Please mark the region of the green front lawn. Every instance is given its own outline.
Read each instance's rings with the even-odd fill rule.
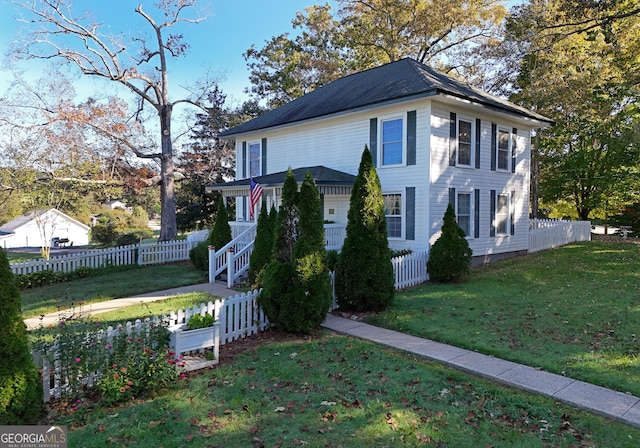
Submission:
[[[426,284],[397,294],[393,306],[387,311],[367,318],[370,323],[484,353],[640,396],[640,359],[639,355],[640,327],[640,251],[636,244],[585,242],[501,262],[474,270],[469,281],[457,284]]]
[[[81,303],[85,308],[92,303],[130,296],[143,293],[208,282],[207,274],[197,269],[189,262],[178,263],[140,267],[134,267],[127,269],[108,269],[100,271],[89,277],[72,281],[21,291],[23,316],[27,318],[76,307]]]
[[[69,446],[95,448],[127,446],[170,447],[395,447],[437,446],[462,448],[493,447],[638,447],[640,430],[561,404],[551,399],[503,387],[423,359],[368,342],[323,332],[313,339],[278,338],[255,350],[246,350],[233,360],[179,381],[174,389],[149,400],[114,409],[81,408],[70,418],[58,418],[57,423],[75,427],[69,434]]]

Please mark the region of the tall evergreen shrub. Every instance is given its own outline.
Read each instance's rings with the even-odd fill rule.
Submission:
[[[214,225],[209,237],[209,244],[216,248],[217,251],[222,248],[231,241],[232,237],[231,227],[230,227],[228,214],[226,206],[224,204],[224,200],[219,199]]]
[[[320,196],[310,172],[307,172],[304,180],[301,185],[299,195],[299,233],[294,249],[293,260],[296,275],[294,279],[294,302],[287,307],[293,318],[289,324],[289,331],[296,333],[308,334],[317,329],[324,320],[332,302],[331,285],[326,259],[325,237]]]
[[[384,203],[380,182],[369,149],[365,146],[358,172],[352,191],[345,240],[336,267],[336,291],[338,304],[343,310],[360,311],[380,311],[388,307],[393,301],[395,290],[394,286],[395,282],[390,250],[388,245]]]
[[[472,252],[466,239],[464,231],[457,223],[455,213],[452,205],[450,202],[444,216],[443,225],[441,229],[441,235],[432,246],[427,264],[427,270],[430,280],[436,282],[450,282],[459,280],[469,273],[472,256]]]
[[[273,247],[275,223],[277,213],[273,205],[269,213],[266,202],[263,198],[262,205],[258,218],[257,225],[256,236],[253,250],[250,257],[250,265],[248,275],[248,279],[251,284],[257,287],[262,287],[261,282],[258,281],[271,258]]]
[[[286,310],[283,304],[291,303],[294,286],[293,279],[295,275],[295,269],[293,263],[293,248],[298,235],[298,222],[299,216],[298,205],[298,186],[290,168],[283,184],[281,204],[277,215],[272,256],[270,261],[265,270],[263,284],[263,289],[258,299],[259,304],[269,320],[273,325],[286,331],[287,325],[287,319]]]
[[[29,349],[26,327],[22,318],[20,293],[16,285],[4,250],[0,249],[0,360],[0,422],[4,425],[23,425],[36,423],[41,409],[42,397],[42,388],[39,374]]]

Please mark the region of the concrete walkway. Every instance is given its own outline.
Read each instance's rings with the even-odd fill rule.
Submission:
[[[329,314],[322,327],[341,333],[375,342],[428,358],[455,368],[510,386],[541,394],[591,412],[624,422],[636,427],[640,427],[640,398],[630,395],[543,371],[527,366],[471,351],[377,327],[361,322],[339,317]]]
[[[225,298],[231,296],[235,296],[238,292],[227,288],[225,285],[218,283],[204,283],[141,294],[135,296],[94,303],[83,305],[81,313],[85,316],[102,313],[115,310],[132,305],[156,301],[180,294],[192,292],[207,292],[213,295]],[[72,310],[64,310],[45,315],[42,319],[39,317],[24,319],[28,330],[37,329],[41,325],[44,327],[50,327],[58,324],[61,316],[71,316]]]

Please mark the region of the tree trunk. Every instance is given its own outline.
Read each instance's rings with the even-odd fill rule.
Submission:
[[[176,205],[174,179],[174,166],[172,150],[171,125],[172,105],[163,105],[160,110],[161,134],[162,155],[161,160],[161,181],[160,185],[161,211],[161,227],[159,241],[169,241],[175,238],[177,234],[176,213]]]

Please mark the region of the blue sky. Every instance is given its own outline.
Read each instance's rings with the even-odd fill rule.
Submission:
[[[180,30],[192,47],[186,57],[171,61],[170,83],[186,85],[198,80],[206,70],[224,78],[220,83],[224,93],[239,101],[246,98],[242,92],[249,85],[247,65],[242,55],[253,43],[260,49],[272,36],[291,31],[291,22],[296,12],[316,3],[312,0],[198,0],[197,7],[205,11],[207,19],[196,25],[185,25]],[[138,29],[146,32],[151,28],[133,10],[141,2],[143,9],[153,15],[156,1],[126,0],[99,1],[93,0],[77,0],[73,2],[74,10],[84,12],[91,10],[98,21],[110,26],[113,32],[120,31],[136,33]],[[24,25],[16,20],[20,13],[7,1],[0,0],[0,55],[4,56]],[[20,62],[19,68],[26,71],[27,79],[36,79],[42,76],[45,70],[44,64],[33,62]],[[0,95],[4,92],[12,75],[3,69],[0,74]],[[102,88],[100,83],[80,82],[88,90]],[[1,59],[3,68],[7,66],[6,60]]]
[[[253,43],[260,49],[272,36],[292,31],[291,22],[297,12],[311,5],[326,1],[302,0],[198,0],[197,6],[206,13],[207,19],[196,25],[186,25],[179,29],[191,46],[188,56],[171,62],[170,81],[175,93],[175,86],[192,84],[199,79],[206,70],[221,78],[220,85],[229,100],[238,102],[246,98],[242,91],[249,86],[247,65],[242,55]],[[150,28],[133,9],[141,2],[144,10],[154,15],[154,1],[142,0],[77,0],[73,2],[74,11],[83,13],[90,10],[98,21],[110,27],[112,32],[135,33],[139,30],[147,32]],[[16,20],[20,13],[7,1],[0,0],[0,55],[4,56],[24,25]],[[26,71],[26,79],[38,79],[46,73],[45,65],[32,61],[20,63],[19,68]],[[91,90],[109,92],[109,88],[99,81],[82,79],[78,75],[77,86],[88,95],[92,94]],[[0,73],[0,95],[5,91],[12,75],[3,69]],[[510,6],[523,0],[509,0],[505,2]],[[6,68],[6,62],[2,61],[2,68]]]

